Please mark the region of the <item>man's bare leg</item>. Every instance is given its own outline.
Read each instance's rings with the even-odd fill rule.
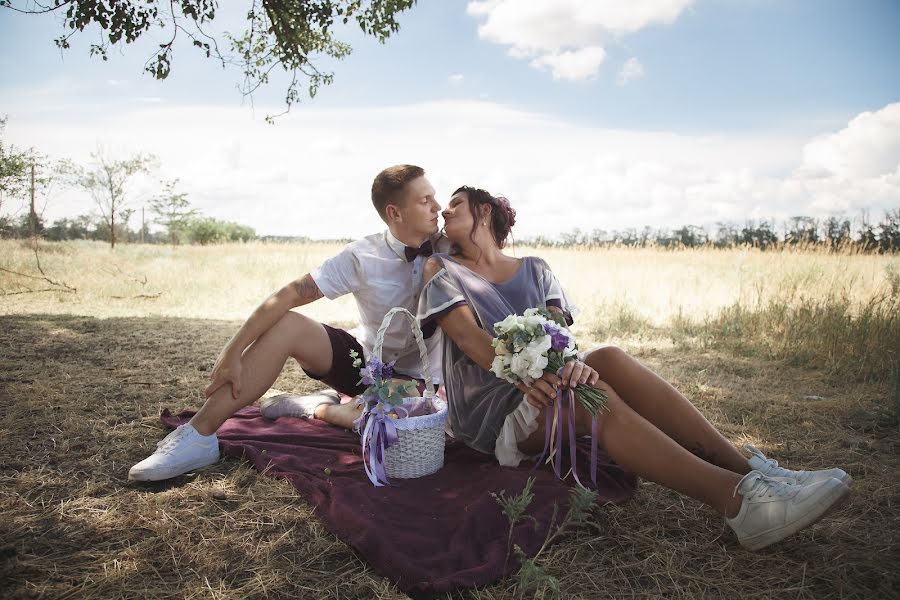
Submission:
[[[590,351],[584,361],[597,371],[601,380],[609,384],[634,411],[695,455],[708,462],[744,476],[752,470],[746,458],[697,410],[695,406],[671,385],[636,359],[617,347],[606,347]]]
[[[321,324],[295,312],[289,312],[246,350],[241,359],[242,388],[238,399],[233,398],[231,385],[227,384],[215,391],[206,401],[190,422],[201,435],[210,435],[238,410],[255,402],[268,390],[278,377],[288,358],[294,357],[304,369],[317,373],[324,373],[330,370],[333,358],[330,340],[326,331]]]

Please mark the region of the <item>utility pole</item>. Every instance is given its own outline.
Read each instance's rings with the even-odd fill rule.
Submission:
[[[141,208],[141,219],[140,240],[140,244],[144,244],[145,217],[145,209],[143,205]]]
[[[32,162],[31,169],[31,174],[30,207],[29,222],[30,236],[33,240],[35,237],[36,222],[35,203],[35,166]]]

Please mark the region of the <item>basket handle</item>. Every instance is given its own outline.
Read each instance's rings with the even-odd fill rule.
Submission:
[[[410,323],[419,351],[422,363],[426,389],[426,398],[431,399],[435,394],[427,351],[421,330],[415,317],[406,309],[402,307],[395,307],[387,312],[377,333],[373,350],[374,355],[383,360],[382,354],[384,339],[388,328],[394,316],[398,314],[404,315]]]

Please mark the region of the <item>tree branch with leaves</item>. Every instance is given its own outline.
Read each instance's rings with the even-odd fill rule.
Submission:
[[[332,84],[334,72],[320,70],[314,63],[325,57],[343,59],[351,53],[352,46],[333,37],[336,24],[346,25],[355,22],[364,34],[376,38],[381,44],[399,30],[398,14],[413,7],[415,0],[250,0],[246,15],[247,27],[240,33],[224,33],[222,40],[205,30],[217,17],[217,2],[213,0],[171,0],[164,2],[149,0],[62,0],[34,1],[0,0],[0,6],[14,12],[36,15],[51,13],[61,14],[64,33],[53,41],[59,49],[68,50],[73,37],[95,27],[100,29],[99,41],[89,45],[89,54],[107,61],[109,45],[133,43],[152,30],[162,32],[167,38],[146,62],[144,70],[157,79],[164,80],[171,74],[176,43],[180,36],[186,38],[208,58],[240,70],[243,81],[238,88],[245,97],[251,97],[256,90],[269,82],[272,73],[279,67],[291,78],[285,93],[286,112],[301,99],[303,92],[312,99],[321,85]],[[226,51],[220,50],[220,42],[228,42]],[[275,116],[269,115],[267,121],[272,122]]]

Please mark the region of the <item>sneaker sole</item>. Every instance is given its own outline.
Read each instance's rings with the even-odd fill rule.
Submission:
[[[183,475],[189,472],[213,465],[219,461],[220,456],[211,461],[207,459],[195,461],[186,465],[181,471],[161,475],[148,472],[135,472],[129,471],[128,478],[129,481],[140,481],[144,482],[161,481],[169,479]]]
[[[850,496],[850,488],[843,484],[840,488],[835,490],[837,497],[828,504],[826,508],[819,513],[809,512],[801,519],[778,529],[768,531],[758,535],[740,540],[740,544],[746,549],[752,551],[759,550],[776,543],[805,528],[814,524],[845,503]]]

